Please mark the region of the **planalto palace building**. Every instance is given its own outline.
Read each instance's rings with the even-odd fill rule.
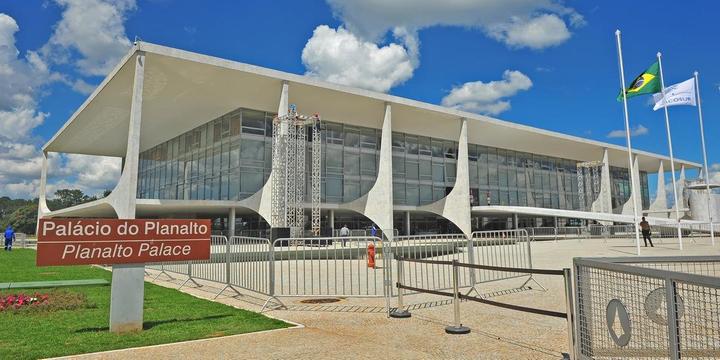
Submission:
[[[632,174],[628,169],[627,148],[567,135],[399,97],[320,81],[311,78],[139,41],[44,147],[45,159],[42,170],[39,217],[213,218],[215,232],[253,235],[279,225],[273,217],[273,175],[290,164],[273,163],[273,119],[295,108],[301,114],[319,114],[319,189],[313,189],[311,182],[311,127],[307,127],[306,165],[300,206],[311,209],[311,194],[318,193],[322,233],[347,225],[350,229],[364,229],[374,223],[383,230],[394,229],[400,234],[444,233],[519,227],[580,225],[587,222],[624,223],[633,222],[633,196],[653,223],[668,222],[676,215],[667,207],[663,170],[671,168],[668,157],[634,149]],[[46,204],[47,155],[52,152],[122,157],[122,172],[112,193],[103,199],[64,209],[49,209]],[[683,187],[685,170],[700,168],[698,163],[676,159]],[[681,209],[688,222],[694,220],[688,202],[690,190],[685,190]],[[651,200],[647,174],[657,174],[657,197]],[[631,182],[635,182],[636,195],[631,192]]]

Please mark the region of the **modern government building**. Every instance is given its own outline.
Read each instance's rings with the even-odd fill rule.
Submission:
[[[134,47],[44,147],[45,159],[42,172],[39,217],[213,218],[216,232],[254,235],[277,225],[272,223],[272,121],[279,114],[286,114],[291,103],[303,114],[321,114],[321,221],[323,232],[346,225],[352,229],[364,229],[374,222],[380,229],[396,229],[399,234],[445,233],[520,227],[580,225],[587,222],[622,223],[633,222],[632,196],[642,207],[643,213],[656,223],[675,220],[666,200],[664,173],[671,165],[666,156],[633,150],[634,173],[629,172],[626,147],[571,136],[390,95],[328,83],[316,79],[142,42]],[[49,210],[46,204],[47,154],[52,152],[122,157],[122,171],[116,187],[108,197],[70,208]],[[684,195],[679,205],[686,221],[707,220],[707,208],[702,191],[685,189],[684,171],[701,167],[697,163],[676,159]],[[658,174],[657,198],[650,199],[648,174]],[[310,177],[308,165],[306,201],[310,208]],[[634,181],[639,192],[632,195],[630,182]]]

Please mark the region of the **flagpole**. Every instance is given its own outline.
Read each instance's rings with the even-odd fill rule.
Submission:
[[[640,237],[638,225],[638,210],[635,183],[632,176],[634,172],[633,167],[631,141],[630,135],[629,116],[627,102],[627,95],[625,89],[624,67],[623,62],[621,42],[621,33],[619,29],[615,31],[616,39],[616,43],[618,52],[621,86],[621,92],[623,96],[623,102],[625,122],[626,138],[628,157],[629,170],[631,187],[631,193],[633,208],[633,220],[635,229],[636,247],[637,255],[640,256]]]
[[[667,107],[667,101],[665,98],[665,92],[663,70],[661,57],[663,55],[658,51],[657,56],[659,68],[661,85],[661,93],[663,97],[663,106],[665,115],[666,127],[669,150],[673,186],[674,200],[676,211],[677,228],[680,250],[683,250],[683,243],[681,227],[680,212],[680,207],[681,205],[678,201],[678,194],[676,180],[672,142],[670,128],[669,115]]]
[[[708,164],[707,159],[705,139],[704,135],[703,114],[702,116],[701,102],[699,86],[699,74],[697,70],[694,73],[695,86],[697,97],[697,103],[700,127],[701,135],[701,141],[702,145],[703,155],[705,174],[705,179],[707,196],[708,218],[709,216],[710,228],[711,240],[713,247],[715,244],[715,237],[714,230],[713,217],[711,203],[711,194],[709,182],[710,180]]]

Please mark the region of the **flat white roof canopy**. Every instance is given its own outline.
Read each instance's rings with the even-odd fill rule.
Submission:
[[[627,153],[624,147],[581,138],[499,120],[484,116],[385,94],[328,83],[315,79],[147,43],[140,43],[135,46],[45,146],[44,151],[121,157],[125,156],[135,62],[130,60],[136,51],[144,51],[146,55],[140,150],[145,150],[181,134],[239,107],[275,112],[278,106],[282,81],[289,81],[289,102],[297,104],[299,112],[307,114],[320,113],[323,120],[377,128],[381,128],[385,102],[392,105],[393,130],[402,132],[457,141],[461,118],[468,118],[470,143],[580,161],[601,160],[604,147],[608,149],[609,161],[612,166],[627,167]],[[660,161],[669,169],[669,157],[636,150],[641,171],[656,172]],[[700,168],[697,163],[676,159],[676,164],[692,168]]]

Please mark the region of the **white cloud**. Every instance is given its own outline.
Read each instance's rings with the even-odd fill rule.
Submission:
[[[632,137],[645,135],[649,133],[649,129],[639,123],[635,128],[631,128],[630,133]],[[609,132],[607,135],[608,138],[624,138],[626,135],[626,130],[617,129]]]
[[[117,158],[71,154],[62,154],[50,153],[48,160],[48,183],[47,194],[51,195],[56,189],[65,188],[79,189],[89,195],[95,195],[101,193],[106,189],[113,189],[119,179],[121,159]],[[0,196],[5,196],[29,198],[38,196],[39,184],[42,162],[42,157],[39,151],[34,146],[0,143],[0,150],[10,147],[15,149],[12,155],[4,154],[0,155],[0,181],[3,185],[0,189]]]
[[[94,90],[95,90],[96,86],[88,83],[81,79],[76,79],[72,84],[72,89],[82,94],[87,95],[91,94]]]
[[[585,25],[584,17],[571,8],[563,6],[561,0],[523,0],[505,1],[483,0],[454,0],[447,2],[432,0],[326,0],[343,24],[335,30],[325,25],[318,26],[304,48],[302,58],[308,74],[329,81],[384,92],[412,77],[414,71],[419,65],[419,48],[418,31],[435,26],[459,26],[479,29],[492,38],[504,43],[511,48],[541,49],[561,44],[572,36],[568,26],[575,28]],[[509,102],[496,102],[489,104],[479,104],[482,112],[497,113],[509,108]],[[395,40],[387,43],[385,38],[390,31]]]
[[[517,71],[506,70],[503,74],[503,80],[491,81],[486,83],[481,81],[469,82],[457,87],[453,87],[449,94],[442,99],[443,106],[451,107],[473,112],[494,115],[498,114],[509,109],[511,105],[509,101],[504,99],[512,96],[521,91],[530,89],[533,85],[531,79],[521,72]]]
[[[37,196],[42,162],[42,157],[39,145],[40,140],[33,136],[32,131],[42,124],[49,114],[38,110],[38,99],[44,86],[53,81],[61,81],[81,92],[87,92],[92,86],[80,79],[72,80],[66,75],[55,73],[50,70],[50,65],[58,63],[56,58],[48,58],[50,45],[46,45],[39,51],[27,51],[23,58],[16,45],[15,35],[20,29],[16,21],[8,15],[0,13],[0,196],[31,198]],[[78,155],[61,155],[51,153],[49,157],[49,176],[48,193],[52,194],[57,188],[67,187],[80,189],[89,194],[96,194],[114,185],[119,175],[119,159],[99,157],[85,157]],[[69,7],[75,7],[75,18],[79,6],[87,5],[89,10],[85,16],[93,17],[98,14],[92,11],[94,1],[72,1],[59,1]],[[128,1],[112,3],[119,9],[128,9],[135,3]],[[94,61],[91,56],[84,56],[78,66],[85,66]],[[65,12],[60,24],[69,17]],[[93,23],[94,19],[90,19],[86,22]],[[105,36],[99,32],[98,37]]]
[[[370,40],[379,41],[387,31],[397,27],[403,27],[412,31],[434,26],[461,26],[481,29],[492,37],[513,47],[522,47],[539,48],[556,45],[569,37],[569,30],[565,24],[566,20],[573,27],[585,26],[585,21],[582,15],[554,0],[522,0],[506,1],[484,0],[455,0],[449,1],[425,0],[327,0],[332,7],[336,16],[342,20],[350,31]],[[534,29],[542,33],[529,35],[528,31]],[[550,29],[559,33],[547,33]]]
[[[491,26],[488,33],[491,37],[504,43],[513,48],[519,48],[526,47],[534,49],[541,49],[561,44],[570,38],[571,34],[563,20],[558,16],[554,14],[544,14],[527,20],[515,18],[509,22]]]
[[[413,36],[401,30],[396,31],[396,36],[405,40],[406,46],[393,43],[383,46],[379,46],[372,42],[364,41],[342,27],[336,30],[322,24],[314,30],[313,35],[308,41],[302,53],[302,60],[307,70],[307,75],[340,84],[359,87],[376,91],[385,92],[392,87],[402,83],[411,77],[417,63],[417,42]]]
[[[36,127],[43,123],[44,119],[49,115],[48,113],[36,112],[36,110],[31,108],[21,108],[13,110],[5,111],[0,110],[0,138],[13,139],[19,140],[29,137],[32,130]]]
[[[63,9],[61,19],[56,25],[53,33],[47,44],[41,50],[45,58],[56,63],[69,63],[75,54],[80,55],[73,63],[82,74],[93,76],[105,76],[127,52],[132,44],[125,34],[124,22],[128,12],[136,8],[135,0],[55,0]]]
[[[66,156],[67,161],[65,162],[63,170],[71,174],[76,174],[76,179],[75,186],[80,189],[93,194],[100,192],[105,189],[112,189],[116,183],[120,176],[121,159],[112,157],[93,156],[74,154],[70,154]]]
[[[15,33],[20,29],[14,18],[0,12],[0,111],[13,111],[17,109],[32,109],[35,105],[34,97],[40,86],[44,84],[49,73],[46,66],[34,53],[30,53],[27,59],[20,57],[20,53],[15,44]]]
[[[709,172],[710,184],[720,184],[720,163],[714,163],[716,164],[711,164],[709,167]],[[704,170],[701,176],[704,177]],[[715,190],[716,193],[719,190]]]

